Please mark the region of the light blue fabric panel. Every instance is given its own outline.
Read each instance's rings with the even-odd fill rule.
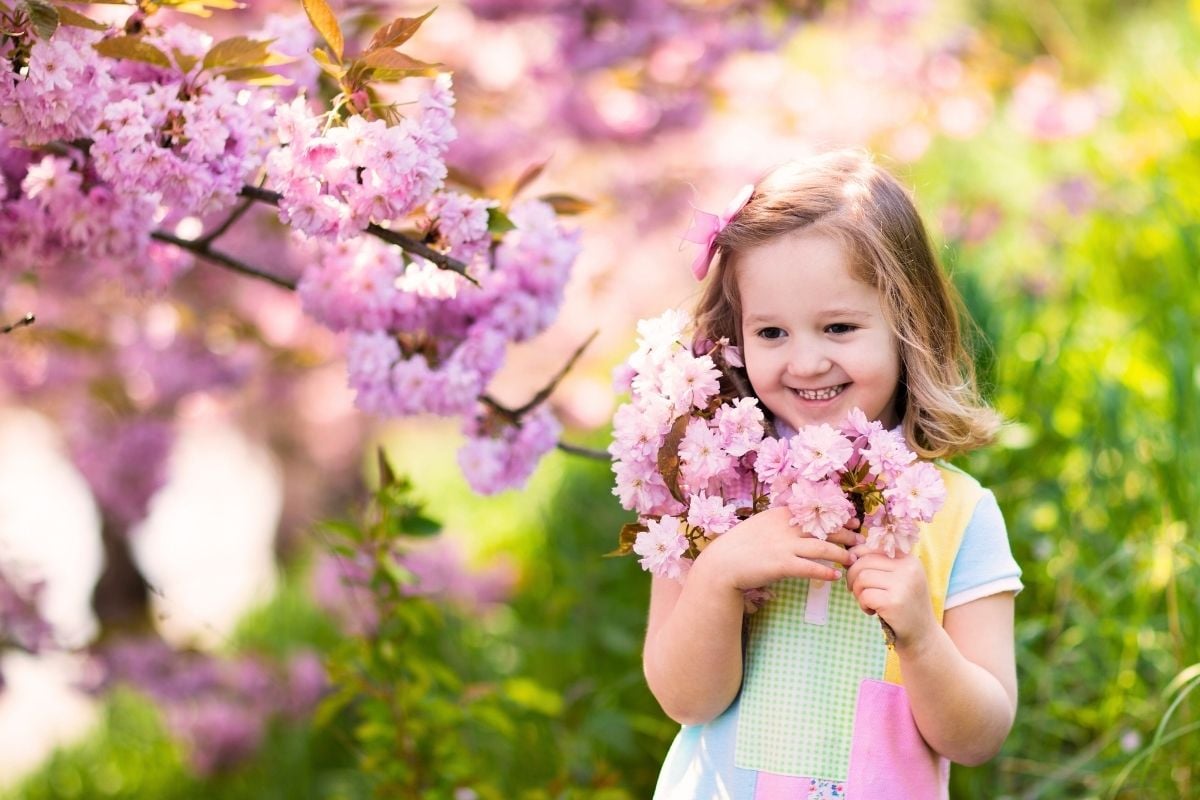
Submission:
[[[1007,579],[1014,581],[1018,587],[1021,570],[1011,552],[1004,520],[993,493],[989,490],[985,490],[966,529],[950,575],[946,604],[952,606],[955,595],[965,593],[984,585]]]
[[[721,716],[704,725],[682,726],[665,759],[654,795],[654,800],[753,800],[757,773],[736,767],[733,762],[740,700],[740,696]]]

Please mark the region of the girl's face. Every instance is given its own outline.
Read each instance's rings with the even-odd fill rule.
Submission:
[[[795,428],[814,423],[839,424],[853,407],[858,407],[871,419],[877,419],[889,428],[897,424],[895,401],[900,375],[898,341],[884,317],[878,290],[852,276],[849,253],[837,239],[825,235],[800,232],[782,236],[746,252],[738,259],[736,276],[742,309],[742,332],[745,364],[755,394],[772,413]]]

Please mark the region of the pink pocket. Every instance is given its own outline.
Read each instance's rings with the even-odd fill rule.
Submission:
[[[865,678],[860,684],[857,698],[846,791],[846,800],[893,800],[900,797],[909,800],[937,800],[948,796],[948,763],[928,747],[917,729],[905,690],[899,685]]]

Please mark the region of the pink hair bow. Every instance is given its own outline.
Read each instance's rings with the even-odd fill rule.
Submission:
[[[720,216],[693,208],[693,217],[689,228],[683,236],[683,240],[701,245],[702,249],[694,259],[691,268],[696,280],[703,280],[709,269],[714,253],[715,239],[731,220],[748,202],[754,190],[753,184],[747,184],[741,188],[724,213]]]

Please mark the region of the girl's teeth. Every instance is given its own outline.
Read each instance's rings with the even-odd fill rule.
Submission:
[[[811,390],[795,389],[796,393],[803,399],[808,400],[826,400],[834,397],[841,393],[845,384],[818,390]]]

